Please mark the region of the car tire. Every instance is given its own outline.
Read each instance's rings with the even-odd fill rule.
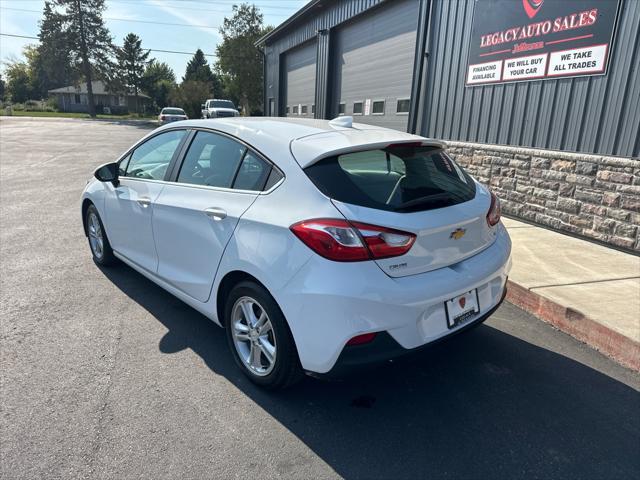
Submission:
[[[235,361],[246,376],[254,383],[266,389],[275,390],[287,388],[301,379],[303,374],[295,344],[287,322],[277,303],[265,288],[253,281],[243,281],[234,286],[230,292],[225,305],[225,327],[228,344]],[[247,311],[251,321],[247,322]]]
[[[86,234],[88,239],[91,252],[95,263],[101,266],[110,266],[117,263],[117,259],[114,255],[105,230],[99,214],[95,206],[92,203],[87,209],[85,216]]]

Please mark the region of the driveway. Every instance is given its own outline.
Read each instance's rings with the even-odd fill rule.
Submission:
[[[485,325],[415,356],[335,383],[306,378],[298,387],[276,394],[263,392],[245,380],[232,361],[221,329],[126,266],[102,270],[94,266],[81,225],[79,195],[95,166],[111,160],[149,130],[143,125],[101,121],[1,118],[0,123],[0,174],[1,354],[0,477],[9,478],[337,478],[637,478],[640,473],[640,376],[619,366],[579,342],[507,303]]]

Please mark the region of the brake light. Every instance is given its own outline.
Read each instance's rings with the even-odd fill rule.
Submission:
[[[387,145],[386,149],[403,148],[415,148],[422,147],[423,143],[419,141],[415,142],[394,143]]]
[[[163,115],[161,115],[160,119],[163,120],[165,120],[166,117]]]
[[[489,210],[486,216],[487,222],[490,227],[492,227],[499,223],[501,216],[501,212],[500,201],[498,197],[491,191],[491,202]]]
[[[306,245],[320,255],[331,260],[347,262],[387,258],[402,255],[409,251],[416,238],[414,234],[393,229],[339,219],[316,219],[299,222],[290,227],[291,231]]]

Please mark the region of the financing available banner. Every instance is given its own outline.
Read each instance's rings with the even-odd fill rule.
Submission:
[[[606,74],[618,9],[619,0],[475,0],[466,82],[466,86],[590,75]]]

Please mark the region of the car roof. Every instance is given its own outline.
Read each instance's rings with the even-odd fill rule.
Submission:
[[[161,128],[189,127],[214,129],[238,138],[257,149],[277,164],[281,158],[283,150],[290,151],[299,165],[304,168],[325,157],[365,148],[380,148],[392,143],[420,142],[424,144],[444,148],[443,142],[373,125],[353,123],[351,127],[341,126],[328,120],[312,119],[302,119],[286,117],[228,117],[213,119],[194,119],[171,124]]]

